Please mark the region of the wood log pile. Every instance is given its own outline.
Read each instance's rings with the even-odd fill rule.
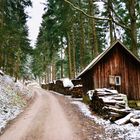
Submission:
[[[72,95],[73,98],[82,98],[83,94],[83,86],[80,84],[82,83],[81,80],[77,79],[79,80],[75,79],[73,80],[67,79],[62,80],[64,79],[62,79],[58,79],[60,80],[57,80],[51,83],[47,84],[42,84],[42,88],[44,89],[51,90],[55,91],[64,95]]]
[[[48,84],[48,89],[50,90],[54,90],[55,88],[55,84],[56,83],[52,82]]]
[[[71,80],[74,86],[81,85],[82,85],[82,80],[80,79],[73,79]]]
[[[117,123],[115,124],[122,125],[127,123],[131,123],[136,126],[140,124],[140,112],[138,112],[135,110],[128,107],[128,105],[127,96],[123,94],[119,94],[116,90],[112,90],[104,88],[102,89],[97,89],[88,91],[87,94],[88,94],[91,101],[89,107],[90,105],[91,110],[96,112],[101,115],[106,119],[108,119],[112,122]]]
[[[83,86],[81,85],[77,85],[71,88],[70,89],[71,95],[72,93],[72,98],[82,98],[83,94]]]
[[[44,89],[48,90],[48,84],[43,84],[40,86]]]
[[[53,90],[60,93],[64,95],[71,95],[70,90],[69,91],[70,86],[66,86],[66,88],[63,82],[63,80],[57,80],[55,84],[52,86],[54,86]]]
[[[54,90],[55,88],[55,84],[56,83],[52,82],[47,84],[43,84],[40,86],[44,89],[49,90]]]

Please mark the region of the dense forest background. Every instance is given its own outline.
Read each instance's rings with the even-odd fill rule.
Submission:
[[[83,70],[89,62],[104,50],[105,48],[110,46],[114,41],[118,39],[122,41],[135,55],[139,56],[140,36],[140,2],[137,0],[79,0],[76,1],[72,0],[46,0],[43,18],[43,20],[37,40],[35,49],[30,46],[30,42],[28,38],[28,29],[26,23],[28,16],[24,9],[28,6],[31,6],[32,4],[30,0],[1,0],[0,5],[0,67],[7,73],[18,78],[27,76],[33,73],[35,78],[43,78],[45,82],[49,82],[55,79],[66,77],[75,78],[77,74]],[[33,70],[29,72],[29,67]]]
[[[30,0],[0,0],[0,68],[6,73],[12,76],[16,77],[16,79],[21,77],[26,74],[25,68],[25,64],[27,60],[27,57],[29,54],[30,56],[33,51],[32,52],[32,47],[30,47],[30,42],[28,38],[28,28],[26,24],[26,23],[28,16],[25,11],[25,9],[27,6],[31,6],[32,4]]]

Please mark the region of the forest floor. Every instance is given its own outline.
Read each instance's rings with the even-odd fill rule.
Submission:
[[[92,140],[96,139],[98,140],[102,139],[100,134],[104,135],[104,139],[106,139],[104,134],[104,130],[98,125],[85,116],[79,111],[77,106],[73,104],[71,104],[71,100],[69,98],[55,94],[52,92],[46,91],[40,88],[33,88],[35,96],[34,100],[25,111],[10,124],[4,134],[0,136],[0,140],[7,140],[11,139],[20,140],[69,140]]]

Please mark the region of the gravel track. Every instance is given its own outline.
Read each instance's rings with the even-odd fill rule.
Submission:
[[[55,94],[55,92],[49,91],[44,90],[40,88],[33,87],[32,89],[34,93],[34,98],[30,105],[26,108],[24,112],[19,115],[8,127],[4,134],[0,136],[0,140],[54,140],[106,140],[108,139],[103,128],[87,117],[82,113],[80,111],[77,105],[72,104],[73,99],[67,97],[62,95]]]

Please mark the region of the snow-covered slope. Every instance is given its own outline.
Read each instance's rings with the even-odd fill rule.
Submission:
[[[0,132],[1,134],[3,130],[8,122],[13,119],[20,113],[22,112],[24,107],[25,107],[27,103],[30,98],[31,96],[32,98],[32,93],[28,90],[26,86],[25,86],[20,82],[19,81],[15,83],[13,79],[9,76],[0,74]]]

